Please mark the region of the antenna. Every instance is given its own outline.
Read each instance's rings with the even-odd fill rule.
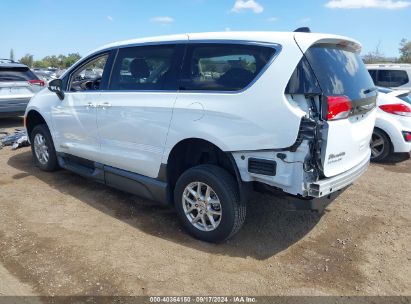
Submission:
[[[311,33],[311,29],[308,27],[301,27],[295,30],[294,31],[294,32],[307,33]]]

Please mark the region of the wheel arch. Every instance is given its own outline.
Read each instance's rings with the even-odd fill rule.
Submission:
[[[207,140],[192,137],[184,139],[175,144],[168,155],[166,164],[163,170],[162,179],[166,179],[169,186],[170,195],[173,195],[174,188],[178,179],[182,173],[189,169],[198,165],[211,164],[221,167],[231,174],[235,179],[242,199],[243,196],[243,190],[241,177],[238,168],[234,159],[230,152],[225,152],[217,145]]]
[[[30,138],[30,135],[35,126],[39,125],[40,124],[45,124],[50,129],[45,118],[36,110],[31,110],[26,114],[25,119],[25,125],[27,132],[28,137]]]

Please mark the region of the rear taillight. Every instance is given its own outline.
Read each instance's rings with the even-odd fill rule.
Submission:
[[[327,102],[327,109],[328,107],[326,118],[329,121],[335,120],[344,119],[348,117],[352,109],[352,105],[351,101],[348,97],[344,96],[328,96],[327,98],[326,96]]]
[[[36,79],[32,79],[34,80],[29,80],[28,83],[32,85],[45,86],[45,82],[42,80]]]
[[[411,132],[403,131],[402,133],[405,141],[407,142],[411,142]]]
[[[405,116],[411,117],[411,108],[408,106],[404,104],[387,104],[379,106],[380,109],[388,113],[396,115]]]

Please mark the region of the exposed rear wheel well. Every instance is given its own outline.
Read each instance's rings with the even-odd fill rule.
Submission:
[[[33,110],[32,110],[27,114],[26,121],[26,125],[28,136],[30,137],[31,134],[33,129],[38,125],[42,124],[46,124],[46,122],[42,116],[37,111]]]
[[[167,164],[167,181],[170,187],[172,193],[178,179],[181,175],[184,172],[188,169],[199,165],[210,164],[218,166],[225,169],[229,173],[236,179],[238,185],[241,181],[239,173],[234,160],[231,155],[223,151],[215,145],[207,141],[201,139],[191,138],[192,139],[187,139],[180,142],[170,152]]]

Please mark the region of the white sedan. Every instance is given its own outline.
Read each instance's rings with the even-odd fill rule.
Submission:
[[[381,161],[385,159],[392,153],[407,153],[411,151],[411,97],[409,97],[409,91],[394,91],[384,88],[378,88],[379,93],[377,101],[377,117],[374,131],[372,136],[371,145],[372,154],[370,159],[373,161]]]

